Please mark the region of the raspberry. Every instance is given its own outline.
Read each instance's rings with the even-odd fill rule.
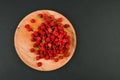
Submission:
[[[59,56],[59,59],[63,59],[63,56]]]
[[[45,30],[45,26],[43,25],[40,26],[41,30]]]
[[[51,47],[53,45],[50,43],[48,43],[48,47]]]
[[[34,32],[33,34],[32,32],[31,37],[35,37]]]
[[[48,17],[47,14],[42,14],[44,19],[46,19]]]
[[[46,61],[47,60],[51,58],[48,56],[45,57]]]
[[[33,31],[29,24],[26,24],[25,27],[27,31]]]
[[[31,19],[30,21],[31,23],[35,23],[35,19]]]
[[[48,54],[50,55],[48,56],[53,57],[53,54],[51,53]]]
[[[50,38],[46,38],[46,42],[50,42]]]
[[[43,18],[43,14],[39,14],[37,15],[41,18]]]
[[[44,56],[44,54],[42,53],[40,53],[40,58],[43,58]]]
[[[54,26],[55,24],[53,20],[50,24],[50,26]]]
[[[54,40],[56,37],[53,35],[51,35],[51,39]]]
[[[42,62],[38,62],[37,65],[39,67],[43,66],[42,65]]]
[[[31,38],[31,41],[34,42],[37,40],[35,38]]]
[[[34,31],[34,36],[37,37],[39,36],[37,35],[39,35],[37,31]]]
[[[36,60],[39,60],[40,58],[40,56],[36,56]]]
[[[38,47],[39,45],[39,43],[37,42],[33,44],[33,47]]]
[[[40,37],[36,37],[36,39],[39,43],[41,39]]]
[[[35,54],[38,55],[40,54],[40,51],[38,49]]]
[[[69,24],[65,24],[64,27],[67,28],[71,26]]]
[[[31,47],[30,52],[34,52],[35,50],[36,49],[32,48]]]
[[[59,59],[56,58],[55,57],[54,62],[58,62]]]
[[[69,54],[67,53],[63,56],[68,57],[69,57]]]
[[[52,31],[52,29],[50,28],[48,28],[48,32],[51,33]]]
[[[62,18],[58,18],[57,22],[58,20],[58,22],[62,22]]]
[[[55,19],[54,15],[50,15],[50,17],[49,15],[50,19],[54,20]]]

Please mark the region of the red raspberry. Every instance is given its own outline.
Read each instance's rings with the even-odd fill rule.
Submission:
[[[61,40],[63,37],[63,35],[61,34],[58,36]]]
[[[63,56],[59,56],[59,59],[63,59]]]
[[[54,26],[55,24],[55,22],[53,20],[50,24],[50,26]]]
[[[36,60],[39,60],[40,58],[40,56],[36,56]]]
[[[64,27],[67,28],[71,26],[69,24],[65,24]]]
[[[68,39],[63,39],[63,41],[64,43],[68,42]]]
[[[62,28],[62,23],[58,23],[57,26],[61,26]]]
[[[27,30],[28,31],[33,31],[29,24],[26,24],[25,27]]]
[[[37,47],[38,46],[36,42],[35,44],[34,42],[33,47]]]
[[[56,37],[55,42],[58,42],[60,40],[57,38]]]
[[[36,37],[36,39],[39,43],[41,39],[40,37]]]
[[[58,18],[57,22],[58,20],[58,22],[62,22],[62,18]]]
[[[48,28],[48,32],[51,33],[52,31],[52,29],[50,28]]]
[[[33,34],[32,32],[31,37],[35,37],[34,32]]]
[[[40,54],[40,51],[38,49],[35,54],[38,55]]]
[[[65,49],[67,49],[71,48],[70,47],[69,43],[68,45],[67,43],[65,47],[67,48]]]
[[[48,43],[48,47],[51,47],[53,45],[50,43]]]
[[[26,23],[25,28],[29,28],[30,26],[31,25],[27,24]]]
[[[51,58],[48,56],[45,57],[46,61],[47,60]]]
[[[48,17],[47,14],[43,14],[43,18],[46,19]]]
[[[44,54],[42,53],[40,53],[40,58],[43,58],[44,56]]]
[[[45,26],[43,24],[41,27],[40,25],[41,30],[45,30]]]
[[[39,67],[43,66],[42,65],[42,62],[38,62],[37,65]]]
[[[31,41],[34,42],[37,40],[35,38],[31,38]]]
[[[51,35],[51,40],[54,41],[56,37],[53,35]]]
[[[45,51],[45,48],[43,47],[39,48],[42,50],[40,51]]]
[[[35,50],[36,49],[32,48],[31,47],[30,52],[34,52]]]
[[[63,56],[68,57],[69,57],[69,54],[67,53]]]
[[[37,15],[41,18],[43,18],[43,14],[39,14]]]
[[[34,36],[38,37],[38,35],[39,35],[37,31],[34,31]]]
[[[50,17],[49,15],[50,19],[54,20],[55,19],[54,15],[50,15]]]
[[[57,62],[58,62],[59,59],[55,58],[54,61]]]
[[[50,38],[46,38],[46,42],[50,42]]]
[[[53,57],[53,54],[52,53],[48,53],[50,57]]]
[[[35,23],[36,22],[35,19],[31,19],[30,21],[31,23]]]

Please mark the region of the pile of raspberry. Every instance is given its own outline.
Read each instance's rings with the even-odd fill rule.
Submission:
[[[41,62],[37,60],[43,59],[48,60],[52,60],[56,62],[60,61],[59,60],[69,56],[70,54],[69,55],[70,43],[70,37],[64,29],[64,28],[68,28],[71,26],[68,24],[64,24],[62,23],[63,19],[64,18],[55,18],[54,15],[49,15],[44,13],[42,14],[38,14],[37,16],[42,19],[43,19],[44,22],[42,23],[38,26],[35,27],[38,27],[36,31],[33,30],[31,25],[29,24],[27,24],[24,26],[28,32],[31,32],[31,39],[30,39],[33,44],[33,45],[30,50],[30,52],[35,53],[36,57],[35,59],[38,61],[37,64],[38,67],[42,66],[42,62]],[[32,18],[30,21],[30,23],[36,23],[36,20]]]

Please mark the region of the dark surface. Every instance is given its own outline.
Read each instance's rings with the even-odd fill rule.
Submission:
[[[0,80],[120,80],[120,21],[120,1],[101,1],[96,0],[92,1],[84,0],[4,0],[0,0],[0,51],[1,49],[0,56]],[[33,11],[39,10],[40,9],[51,9],[57,11],[61,13],[69,19],[72,23],[76,31],[77,35],[77,47],[74,55],[68,64],[61,68],[57,70],[50,72],[42,72],[34,70],[25,65],[19,58],[16,53],[14,46],[14,33],[17,26],[20,21],[28,14]]]

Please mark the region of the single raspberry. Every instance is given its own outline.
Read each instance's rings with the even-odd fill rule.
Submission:
[[[60,59],[56,58],[55,57],[54,62],[58,62],[58,60]]]
[[[30,21],[31,23],[35,23],[37,21],[35,19],[31,19]]]
[[[59,56],[59,59],[63,59],[63,56]]]
[[[31,38],[31,41],[34,42],[37,40],[35,38]]]
[[[34,53],[37,55],[41,54],[40,53],[40,50],[38,50]]]
[[[26,24],[25,27],[27,30],[28,31],[33,31],[29,24]]]
[[[62,18],[58,18],[57,20],[58,22],[62,22]]]
[[[37,15],[41,18],[43,18],[43,14],[39,14]]]
[[[36,56],[36,60],[39,60],[40,58],[40,56]]]
[[[37,65],[39,67],[43,66],[42,65],[42,62],[38,62]]]
[[[67,28],[71,26],[69,24],[65,24],[64,27]]]
[[[50,15],[49,18],[53,20],[55,19],[54,15]]]
[[[48,28],[48,32],[51,33],[52,31],[52,29],[50,28]]]
[[[30,52],[34,52],[35,50],[36,49],[32,48],[31,47]]]
[[[48,56],[45,57],[46,61],[47,60],[51,58]]]
[[[46,38],[46,42],[50,42],[50,38]]]

